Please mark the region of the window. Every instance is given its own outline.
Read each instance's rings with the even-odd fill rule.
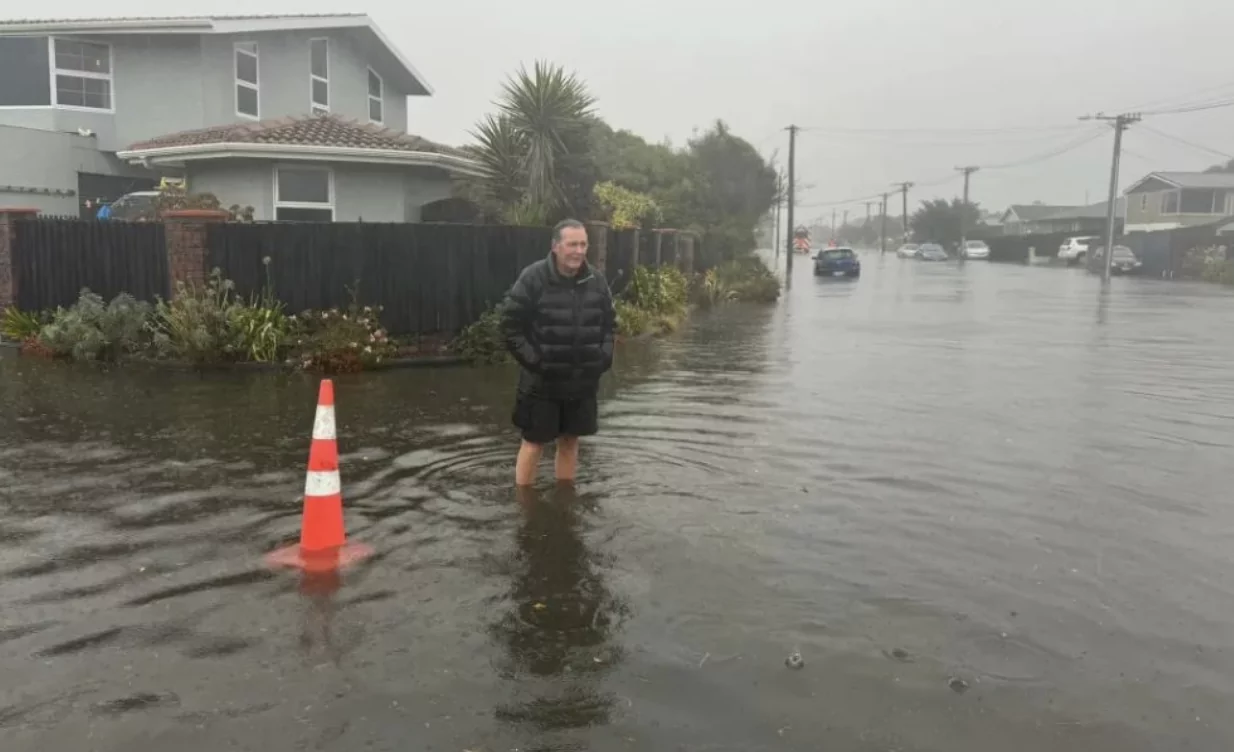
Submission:
[[[383,105],[384,101],[384,84],[382,78],[374,71],[370,68],[368,71],[368,103],[369,117],[370,121],[379,124],[383,123],[384,119]]]
[[[1140,208],[1143,211],[1148,209],[1148,202],[1149,196],[1148,192],[1141,195]]]
[[[235,61],[235,80],[236,114],[246,117],[259,118],[260,113],[259,102],[259,91],[258,50],[256,42],[240,42],[235,44],[234,53]]]
[[[330,112],[329,97],[329,63],[328,58],[329,44],[327,39],[320,38],[310,40],[310,85],[311,113],[316,114],[324,114]]]
[[[52,71],[54,104],[58,106],[111,111],[113,107],[112,98],[112,80],[111,47],[106,44],[52,38],[51,43]]]
[[[334,184],[332,172],[328,169],[308,167],[278,167],[275,171],[275,219],[279,221],[330,222],[334,220]]]
[[[1162,214],[1176,214],[1179,210],[1179,191],[1169,191],[1162,194],[1161,211]]]

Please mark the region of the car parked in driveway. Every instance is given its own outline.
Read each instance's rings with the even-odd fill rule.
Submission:
[[[1139,272],[1142,267],[1142,263],[1128,246],[1115,245],[1111,261],[1111,274],[1134,274]],[[1104,270],[1104,247],[1099,247],[1093,252],[1092,267],[1093,271],[1101,274]]]
[[[1086,257],[1089,251],[1090,245],[1098,239],[1091,237],[1070,237],[1059,248],[1058,256],[1059,260],[1071,265],[1084,263]]]
[[[943,246],[933,243],[927,243],[921,245],[918,251],[917,257],[922,260],[929,261],[944,261],[950,259]]]
[[[905,258],[912,258],[916,256],[919,250],[919,244],[907,243],[899,247],[896,252],[898,257]]]
[[[988,259],[990,254],[990,248],[984,241],[978,240],[971,240],[966,241],[961,251],[961,256],[966,259]]]
[[[843,247],[826,248],[819,251],[814,260],[814,276],[847,277],[860,277],[861,268],[860,261],[855,253],[851,248]]]

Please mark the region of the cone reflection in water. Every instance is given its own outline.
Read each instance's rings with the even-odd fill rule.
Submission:
[[[265,560],[272,565],[293,567],[308,571],[326,572],[339,569],[371,554],[373,550],[362,544],[346,543],[338,456],[333,384],[330,379],[321,382],[315,418],[306,479],[300,543],[268,554]]]

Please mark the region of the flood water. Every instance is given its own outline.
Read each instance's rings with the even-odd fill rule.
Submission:
[[[546,463],[539,493],[517,498],[512,488],[511,372],[501,369],[402,370],[335,381],[349,533],[378,554],[336,581],[265,569],[262,554],[296,538],[316,389],[312,377],[90,369],[0,355],[0,750],[27,751],[418,750],[855,750],[875,752],[1227,750],[1234,747],[1234,510],[1229,499],[1234,420],[1234,295],[1211,286],[1116,278],[1107,297],[1085,272],[969,262],[964,267],[866,256],[860,282],[816,280],[800,259],[791,291],[772,308],[729,307],[700,316],[664,342],[628,344],[602,394],[602,434],[585,445],[577,490],[554,490]],[[798,671],[784,665],[795,650],[806,664]]]

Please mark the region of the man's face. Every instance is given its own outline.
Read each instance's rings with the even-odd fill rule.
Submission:
[[[566,227],[561,230],[561,239],[552,246],[552,250],[555,256],[559,269],[570,275],[577,273],[584,263],[588,248],[588,241],[585,229],[572,227]]]

